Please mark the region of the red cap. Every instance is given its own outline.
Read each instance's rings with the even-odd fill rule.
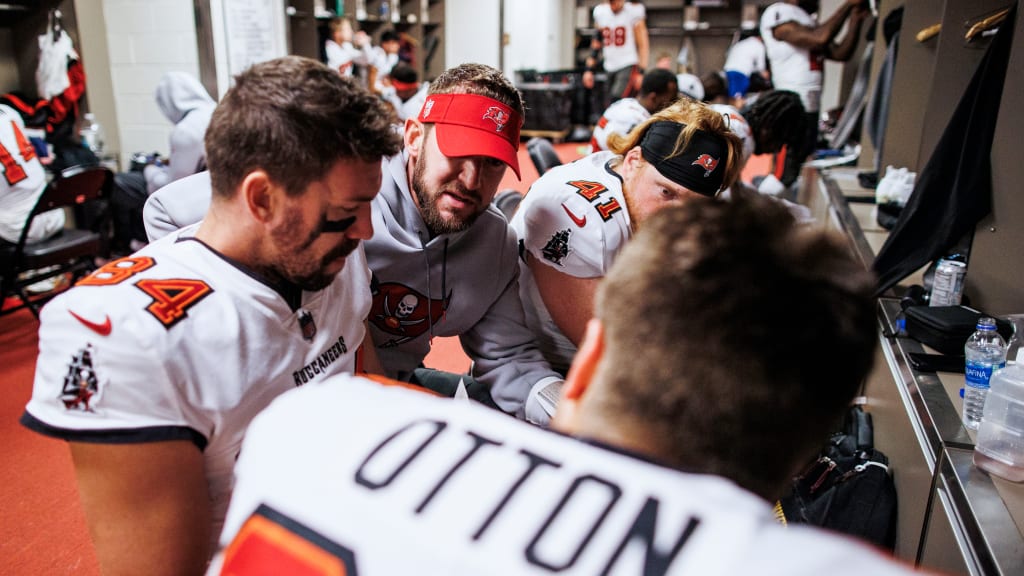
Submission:
[[[472,94],[433,94],[428,96],[417,119],[423,123],[435,123],[437,141],[441,152],[449,157],[474,156],[485,156],[499,159],[512,168],[518,179],[521,179],[518,161],[519,138],[522,119],[519,113],[505,104],[489,97]]]

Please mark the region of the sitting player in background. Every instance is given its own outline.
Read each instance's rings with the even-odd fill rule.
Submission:
[[[417,117],[425,101],[429,87],[429,83],[425,82],[421,84],[418,79],[418,74],[414,68],[404,63],[398,63],[391,69],[387,79],[387,85],[382,92],[382,98],[390,104],[395,111],[398,120],[403,124],[408,119]]]
[[[16,110],[0,103],[0,147],[8,160],[4,167],[5,178],[0,181],[0,243],[18,244],[27,218],[47,185],[45,170],[25,133],[24,121]],[[65,226],[65,214],[62,208],[42,213],[34,219],[26,241],[33,242],[51,237]]]
[[[763,84],[768,81],[769,75],[765,46],[760,36],[760,30],[756,28],[742,31],[739,40],[728,49],[724,69],[728,86],[727,91],[733,105],[742,107],[745,97],[752,82]],[[759,77],[758,81],[753,79],[754,75]]]
[[[742,113],[732,106],[725,104],[714,104],[709,107],[721,113],[732,133],[741,139],[743,152],[740,170],[741,174],[751,156],[756,152],[760,154],[777,152],[784,144],[800,136],[799,128],[803,112],[799,97],[795,93],[784,91],[769,91],[764,94],[764,102],[759,99]],[[727,199],[753,193],[760,192],[773,197],[787,207],[798,222],[809,223],[815,220],[807,207],[776,196],[784,190],[779,181],[770,175],[760,177],[758,189],[739,179],[729,188],[722,192],[721,197]],[[747,121],[747,115],[755,121],[756,129]]]
[[[381,94],[388,85],[387,80],[392,70],[399,62],[400,36],[395,30],[387,30],[381,33],[379,45],[370,47],[370,53],[368,77],[368,84],[375,93]]]
[[[771,90],[761,94],[752,104],[739,110],[728,104],[712,104],[711,108],[721,113],[725,117],[731,131],[741,139],[743,144],[743,152],[741,172],[752,155],[773,154],[781,150],[783,146],[798,141],[802,136],[802,122],[804,110],[798,95],[794,92],[781,90]],[[782,191],[783,187],[773,185],[773,178],[766,178],[761,181],[764,185],[763,193],[774,195]]]
[[[593,314],[593,298],[598,283],[634,233],[652,213],[669,205],[711,199],[737,179],[742,156],[739,139],[730,133],[722,116],[700,102],[680,98],[676,103],[658,113],[626,135],[613,134],[609,139],[610,151],[593,154],[572,163],[553,168],[534,183],[513,217],[512,224],[520,240],[520,293],[526,317],[548,362],[559,372],[567,370]],[[526,417],[537,423],[546,423],[558,391],[534,388],[527,404]]]
[[[284,395],[253,422],[236,468],[238,482],[212,574],[296,573],[302,566],[329,565],[346,574],[620,574],[814,576],[911,575],[914,570],[857,541],[805,525],[780,526],[771,505],[850,404],[870,367],[876,342],[872,275],[852,258],[844,240],[819,230],[795,226],[785,210],[763,198],[746,203],[707,201],[669,207],[649,219],[612,268],[599,290],[595,315],[567,380],[552,433],[467,403],[458,404],[346,375]]]
[[[116,174],[111,199],[114,228],[113,248],[116,253],[125,254],[132,252],[132,243],[144,244],[147,239],[143,219],[143,206],[150,195],[167,184],[206,169],[205,133],[216,104],[199,80],[187,73],[172,71],[163,75],[155,90],[155,100],[165,118],[173,124],[169,142],[169,155],[166,160],[160,160],[147,164],[142,171],[132,171]]]
[[[676,76],[667,70],[656,68],[649,71],[644,75],[638,96],[634,98],[624,98],[616,101],[607,108],[595,126],[590,143],[592,153],[608,150],[607,139],[609,134],[616,133],[624,136],[655,113],[668,106],[678,98],[678,88]]]

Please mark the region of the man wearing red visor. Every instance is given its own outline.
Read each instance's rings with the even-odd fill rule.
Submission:
[[[551,170],[534,183],[510,223],[521,241],[520,288],[527,320],[548,362],[563,375],[567,371],[593,312],[593,299],[598,284],[629,239],[648,217],[667,206],[714,197],[737,179],[742,162],[742,143],[731,133],[721,115],[701,103],[683,97],[625,135],[617,133],[608,136],[608,149]],[[558,398],[560,382],[535,386],[524,409],[527,420],[546,426]]]
[[[420,368],[435,336],[458,336],[473,365],[473,378],[464,378],[471,397],[492,402],[506,412],[520,415],[530,388],[562,380],[545,361],[525,320],[519,295],[516,235],[491,201],[508,166],[519,176],[517,153],[524,108],[520,94],[497,69],[479,64],[464,64],[448,70],[432,82],[419,116],[405,120],[404,152],[383,160],[383,185],[373,205],[374,236],[364,243],[369,266],[373,274],[373,304],[369,318],[370,332],[386,375],[409,381],[449,394],[461,378]]]

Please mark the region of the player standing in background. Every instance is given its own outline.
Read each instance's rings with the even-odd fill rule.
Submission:
[[[283,396],[254,421],[237,466],[238,483],[212,574],[321,573],[316,567],[365,576],[404,574],[626,574],[808,576],[907,575],[914,571],[858,541],[805,525],[780,526],[770,506],[852,400],[871,365],[876,338],[872,276],[852,258],[844,240],[807,227],[795,227],[784,209],[757,197],[749,203],[694,202],[668,208],[648,220],[609,273],[598,294],[596,313],[567,381],[552,433],[465,403],[456,404],[342,375],[340,385],[315,385]],[[835,374],[828,386],[821,386],[821,373]],[[779,310],[783,299],[797,308]],[[794,315],[819,321],[793,322]]]
[[[609,151],[592,154],[575,162],[551,169],[535,182],[515,213],[511,224],[520,240],[520,294],[527,320],[549,364],[563,374],[568,368],[594,311],[593,300],[597,285],[637,229],[655,212],[670,205],[712,198],[738,178],[742,154],[740,140],[730,133],[722,116],[701,103],[682,98],[625,135],[613,134],[609,139]],[[526,418],[545,425],[557,398],[557,382],[547,392],[536,386],[527,403]]]
[[[604,112],[594,128],[591,140],[591,152],[607,150],[607,138],[611,133],[627,134],[634,128],[649,118],[653,114],[665,108],[678,98],[679,94],[676,75],[664,69],[653,69],[645,74],[637,98],[624,98],[615,102]]]
[[[363,31],[354,31],[352,21],[345,17],[338,17],[333,19],[328,23],[329,37],[325,42],[325,54],[328,66],[344,76],[354,76],[353,65],[367,66],[371,64],[374,56],[370,37]]]
[[[847,0],[821,25],[812,14],[817,14],[821,3],[817,0],[785,0],[771,5],[765,9],[760,21],[760,31],[771,67],[773,84],[776,89],[793,91],[800,95],[805,110],[804,133],[798,144],[788,147],[779,179],[788,187],[798,178],[800,167],[806,158],[814,152],[817,142],[824,59],[846,61],[851,57],[859,39],[861,25],[870,15],[866,0]],[[849,25],[841,43],[833,41],[848,21]]]
[[[370,205],[381,184],[380,157],[400,149],[383,102],[319,62],[295,56],[257,64],[240,74],[214,112],[205,138],[213,195],[209,213],[201,224],[188,226],[128,257],[108,263],[42,309],[34,390],[21,422],[35,431],[69,441],[81,499],[101,568],[105,574],[199,574],[205,569],[223,521],[233,483],[232,470],[248,422],[279,393],[356,368],[370,306],[369,275],[361,243],[371,236]]]
[[[646,24],[646,10],[643,4],[630,2],[623,0],[609,0],[594,7],[592,14],[594,25],[598,30],[599,37],[593,40],[593,52],[586,62],[587,69],[582,78],[585,87],[591,89],[594,85],[594,71],[599,59],[603,61],[603,67],[608,76],[607,93],[612,101],[636,95],[640,88],[642,77],[649,63],[649,39]]]

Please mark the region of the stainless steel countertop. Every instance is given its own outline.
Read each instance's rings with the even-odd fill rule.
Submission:
[[[1015,484],[992,477],[973,465],[974,436],[962,424],[960,417],[962,403],[957,392],[963,384],[963,375],[918,372],[909,364],[908,353],[930,351],[914,339],[892,337],[892,328],[900,308],[896,298],[880,298],[877,316],[880,345],[908,412],[917,440],[928,455],[934,481],[932,513],[938,513],[944,509],[935,505],[941,502],[959,533],[960,546],[973,574],[1024,575],[1024,540],[1020,527],[1024,522],[1024,484]],[[846,234],[857,257],[869,268],[874,259],[874,251],[864,232],[865,222],[852,210],[841,187],[827,170],[819,174],[823,194],[827,197],[831,224]]]

